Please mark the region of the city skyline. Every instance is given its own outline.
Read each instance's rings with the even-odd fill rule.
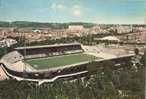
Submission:
[[[0,21],[11,21],[9,22],[16,21],[26,21],[45,22],[55,22],[59,23],[74,22],[89,22],[103,24],[144,24],[144,22],[146,14],[146,9],[145,4],[146,4],[145,0],[85,0],[36,0],[1,0],[0,3],[0,13],[1,13],[0,17]]]

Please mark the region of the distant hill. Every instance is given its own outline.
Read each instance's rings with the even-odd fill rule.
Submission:
[[[0,27],[10,27],[10,22],[8,22],[0,21]]]
[[[40,27],[48,27],[58,29],[64,28],[68,28],[69,25],[82,25],[86,28],[89,28],[94,26],[96,24],[91,23],[77,22],[63,23],[47,23],[35,22],[21,21],[8,22],[0,21],[0,27],[21,27],[19,28],[24,27],[35,27],[33,28]]]

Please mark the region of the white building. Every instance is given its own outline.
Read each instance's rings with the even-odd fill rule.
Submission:
[[[13,45],[17,43],[17,41],[13,39],[8,38],[6,39],[5,39],[1,41],[0,42],[0,47],[6,47],[4,46],[11,47],[9,46]]]
[[[41,30],[37,29],[33,30],[32,31],[36,33],[41,33]]]
[[[100,39],[101,40],[115,41],[120,42],[120,41],[117,37],[113,36],[107,36]]]
[[[68,30],[70,30],[73,31],[71,30],[76,31],[80,31],[84,29],[83,25],[69,25]]]
[[[117,32],[120,33],[128,33],[132,31],[132,26],[117,26],[116,29],[117,27]]]

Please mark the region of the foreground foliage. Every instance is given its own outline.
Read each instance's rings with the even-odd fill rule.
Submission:
[[[0,99],[144,99],[144,67],[140,67],[138,71],[134,71],[130,69],[124,68],[117,70],[111,70],[110,68],[106,69],[97,71],[97,73],[96,74],[89,77],[82,78],[78,78],[75,80],[64,80],[66,81],[59,80],[53,83],[48,84],[44,84],[40,86],[36,84],[29,82],[18,82],[14,80],[9,80],[0,82]]]

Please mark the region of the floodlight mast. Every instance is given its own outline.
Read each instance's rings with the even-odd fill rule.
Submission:
[[[22,76],[26,76],[27,71],[26,70],[26,63],[24,61],[23,70],[24,75]],[[26,48],[26,43],[25,34],[24,35],[24,45]],[[24,49],[24,59],[25,61],[26,53],[26,49]]]

